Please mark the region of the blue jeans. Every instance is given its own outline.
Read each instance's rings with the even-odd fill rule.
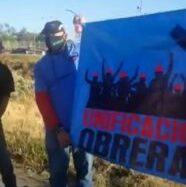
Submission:
[[[53,132],[47,131],[46,134],[46,140],[45,138],[49,165],[50,179],[49,179],[51,187],[66,187],[68,182],[67,177],[68,173],[68,169],[70,156],[70,150],[72,150],[72,154],[74,163],[74,166],[76,170],[76,179],[77,179],[76,183],[76,187],[92,187],[92,174],[91,170],[92,168],[93,156],[79,149],[71,147],[71,146],[64,148],[59,145],[56,134]]]

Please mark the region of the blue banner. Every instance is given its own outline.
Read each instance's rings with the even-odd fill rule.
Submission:
[[[141,16],[89,23],[85,25],[81,41],[80,58],[74,109],[72,123],[73,126],[71,134],[74,144],[93,154],[117,164],[140,171],[158,176],[182,183],[186,184],[186,10],[180,10]]]

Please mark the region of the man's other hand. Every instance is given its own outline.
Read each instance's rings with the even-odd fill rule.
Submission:
[[[69,144],[70,146],[70,138],[68,133],[63,130],[63,131],[58,132],[57,134],[57,138],[59,142],[60,146],[67,147]]]

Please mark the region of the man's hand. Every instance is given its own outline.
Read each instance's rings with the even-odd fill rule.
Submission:
[[[60,145],[64,147],[68,147],[66,146],[70,145],[70,141],[69,134],[63,130],[57,133],[57,138],[59,142]]]

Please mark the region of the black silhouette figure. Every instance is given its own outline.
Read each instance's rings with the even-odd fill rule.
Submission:
[[[131,79],[126,72],[120,72],[120,78],[116,84],[115,82],[115,88],[117,96],[117,106],[118,110],[122,111],[126,111],[130,110],[129,107],[131,108],[129,102],[129,100],[132,100],[133,96],[132,84],[136,79],[138,75],[139,67],[137,67],[135,72]]]
[[[146,111],[146,101],[145,101],[147,97],[148,92],[148,88],[146,84],[146,77],[145,73],[141,73],[139,77],[139,78],[138,82],[134,83],[132,86],[135,90],[135,92],[133,96],[132,101],[130,102],[131,107],[130,107],[132,112],[135,112],[140,113],[138,112],[145,113]]]
[[[123,65],[123,62],[121,62],[118,68],[114,74],[113,74],[111,69],[109,69],[105,70],[105,63],[103,60],[102,69],[102,78],[103,82],[102,99],[102,108],[107,109],[113,110],[112,109],[114,108],[115,102],[115,96],[116,98],[114,87],[114,82],[116,78],[116,77],[118,74]]]
[[[182,92],[182,94],[181,105],[182,103],[181,108],[181,116],[182,118],[186,118],[186,112],[185,108],[186,104],[186,76],[182,74],[180,74],[180,77],[183,83]]]
[[[164,104],[164,100],[165,92],[168,91],[168,85],[169,79],[171,75],[173,68],[173,55],[171,52],[169,55],[169,62],[167,71],[165,74],[163,71],[162,65],[156,65],[155,70],[155,78],[150,82],[149,89],[149,93],[148,97],[150,97],[148,105],[149,103],[148,110],[149,114],[160,115],[162,115],[164,108],[163,109]]]
[[[102,83],[98,81],[98,74],[95,72],[93,75],[93,79],[91,80],[88,79],[88,69],[85,74],[85,78],[86,82],[90,84],[90,93],[88,102],[87,107],[94,108],[100,108],[101,98],[102,87]]]
[[[175,89],[174,84],[178,76],[178,75],[179,74],[175,73],[168,87],[169,91],[169,93],[173,94],[171,93],[174,92],[174,87]]]
[[[183,93],[181,94],[185,94],[186,97],[186,76],[181,73],[180,76],[180,77],[183,82]]]
[[[162,115],[166,116],[167,117],[176,117],[176,118],[180,116],[181,114],[180,107],[182,95],[182,84],[178,82],[176,82],[177,77],[178,79],[178,75],[179,74],[175,73],[168,87],[169,87],[169,90],[165,92],[164,103],[164,110]]]

